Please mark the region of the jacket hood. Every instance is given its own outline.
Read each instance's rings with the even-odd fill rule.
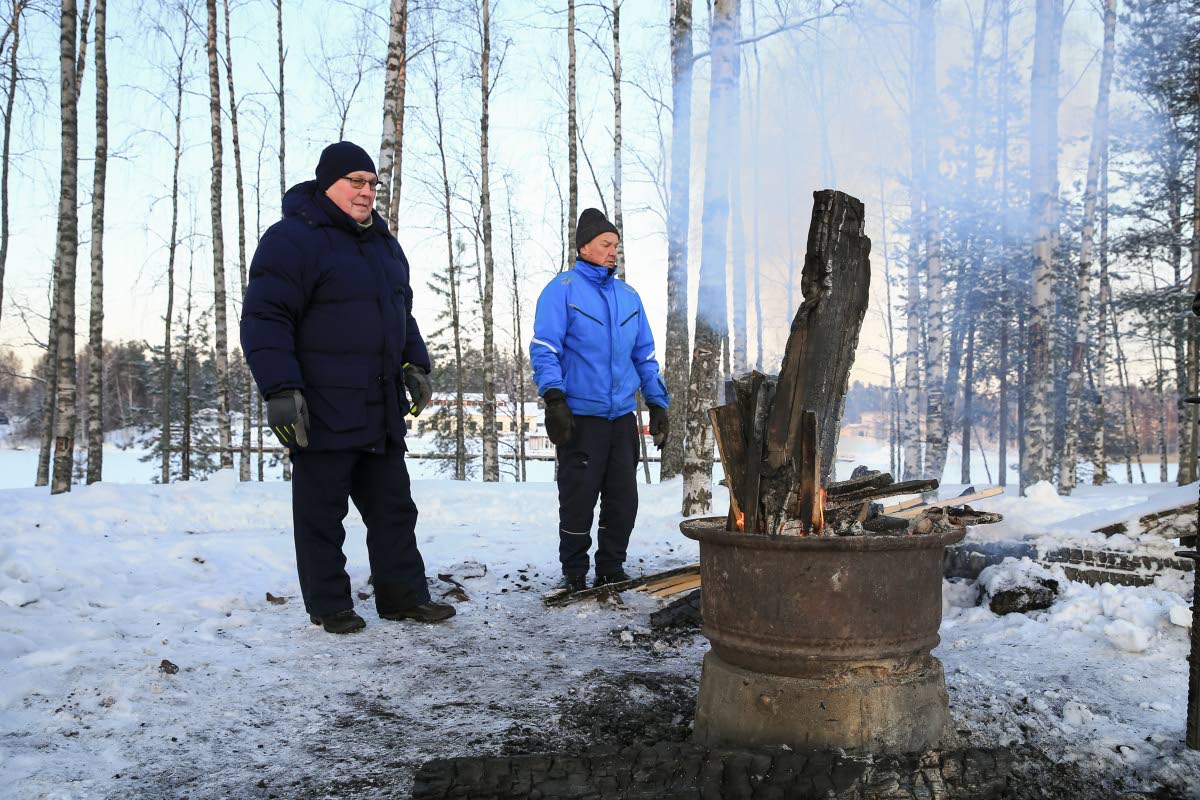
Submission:
[[[287,190],[283,198],[282,209],[284,218],[297,216],[316,227],[329,226],[342,228],[354,234],[361,234],[373,231],[386,235],[390,235],[385,220],[372,208],[372,226],[364,229],[351,217],[335,205],[320,189],[316,180],[309,180],[297,184]]]

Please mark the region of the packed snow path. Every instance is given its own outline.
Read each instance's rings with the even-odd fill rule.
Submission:
[[[417,481],[413,492],[422,513],[417,533],[436,596],[455,588],[436,576],[447,574],[466,588],[455,619],[438,627],[378,620],[370,600],[356,601],[369,626],[363,633],[336,638],[309,624],[298,596],[290,529],[289,487],[280,483],[240,484],[226,472],[205,483],[167,486],[97,485],[54,498],[34,488],[0,492],[0,796],[22,798],[395,797],[407,792],[415,767],[430,757],[495,752],[518,730],[554,731],[561,699],[582,690],[599,674],[655,673],[694,683],[706,644],[700,636],[677,645],[630,643],[659,602],[627,592],[623,608],[582,605],[546,610],[539,596],[557,579],[555,486]],[[1200,791],[1200,759],[1183,749],[1188,612],[1182,584],[1141,589],[1092,588],[1064,582],[1065,592],[1048,612],[1000,617],[975,606],[976,585],[946,583],[942,648],[956,725],[976,745],[1029,743],[1096,776],[1120,778],[1129,788],[1164,783]],[[665,569],[696,560],[695,545],[677,533],[679,484],[641,486],[641,510],[631,549],[631,572]],[[1066,501],[1003,499],[1001,511],[1048,523],[1087,511],[1138,503],[1154,489],[1124,487],[1087,492]],[[362,524],[352,510],[346,546],[355,593],[368,591]],[[289,598],[282,605],[267,602],[266,593]]]

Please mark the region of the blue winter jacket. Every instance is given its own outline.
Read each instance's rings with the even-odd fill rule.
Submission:
[[[429,354],[413,316],[409,265],[401,248],[379,215],[373,212],[373,224],[364,229],[319,190],[314,180],[293,186],[283,198],[284,219],[270,227],[261,240],[252,260],[241,323],[241,346],[263,397],[291,388],[302,389],[310,412],[309,450],[384,449],[388,441],[403,447],[403,365],[408,362],[430,370]]]
[[[573,269],[558,275],[544,288],[537,302],[530,356],[540,396],[552,389],[561,389],[573,414],[614,419],[636,410],[635,391],[640,388],[646,402],[666,408],[671,400],[654,354],[654,342],[641,299],[630,285],[614,277],[613,270],[578,259]]]

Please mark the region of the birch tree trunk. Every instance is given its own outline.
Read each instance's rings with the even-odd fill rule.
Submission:
[[[222,139],[220,85],[219,78],[216,0],[207,0],[208,21],[206,49],[208,58],[210,125],[212,152],[211,204],[214,289],[215,352],[217,417],[221,468],[232,467],[233,462],[230,421],[227,340],[227,316],[222,216]]]
[[[161,426],[160,443],[161,465],[160,480],[164,485],[170,483],[170,463],[172,448],[171,413],[171,402],[174,372],[172,327],[173,323],[175,283],[175,268],[177,251],[180,184],[180,169],[182,153],[182,105],[184,90],[184,68],[188,54],[188,40],[190,25],[184,24],[182,44],[176,55],[174,125],[174,146],[171,197],[171,218],[168,242],[167,279],[167,300],[164,327],[161,386]]]
[[[1000,13],[1001,29],[1001,43],[999,81],[999,151],[1000,243],[999,247],[1002,321],[999,338],[999,354],[998,381],[999,385],[998,456],[998,486],[1007,486],[1009,427],[1009,341],[1012,312],[1011,294],[1008,275],[1009,256],[1008,213],[1008,108],[1007,75],[1011,21],[1011,12],[1009,0],[1003,0]]]
[[[752,223],[752,236],[754,259],[753,273],[754,277],[754,299],[756,334],[756,350],[755,369],[763,372],[764,328],[762,297],[761,247],[760,230],[760,168],[759,159],[753,158],[750,165],[753,178],[753,205],[751,213]],[[754,138],[753,147],[756,153],[761,150],[762,111],[761,94],[761,63],[758,50],[757,33],[756,5],[752,1],[750,5],[751,25],[751,36],[756,39],[752,47],[755,68],[752,129]]]
[[[42,423],[38,461],[35,479],[35,486],[45,486],[49,484],[55,429],[57,401],[57,370],[58,366],[57,351],[58,326],[57,321],[57,285],[59,270],[56,256],[52,269],[46,361],[46,376],[45,393],[42,404]]]
[[[434,104],[437,137],[436,142],[440,160],[442,183],[442,196],[447,247],[450,308],[450,326],[454,342],[455,362],[456,409],[455,428],[455,480],[466,481],[466,467],[464,396],[464,372],[458,290],[459,274],[453,239],[453,231],[451,211],[452,196],[449,181],[445,142],[443,113],[440,98],[440,76],[436,50],[432,55],[434,82]]]
[[[730,149],[728,154],[730,179],[729,188],[731,243],[730,259],[731,263],[732,326],[731,369],[728,374],[742,374],[748,367],[747,338],[747,283],[745,230],[743,216],[741,185],[742,160],[741,123],[742,108],[741,95],[741,52],[736,50],[733,61],[734,81],[737,86],[731,101],[733,116],[739,122],[732,126]],[[734,20],[734,40],[741,40],[740,8]]]
[[[389,219],[389,228],[394,235],[396,231],[390,220],[390,213],[395,164],[397,153],[397,107],[400,89],[399,77],[402,66],[403,52],[405,0],[391,0],[388,46],[386,51],[382,133],[378,166],[378,177],[380,188],[376,196],[376,211],[385,219]]]
[[[233,70],[229,0],[223,0],[225,31],[225,56],[236,186],[238,218],[238,255],[240,299],[243,304],[248,280],[246,253],[246,221],[245,198],[238,123],[238,113]],[[242,415],[239,472],[239,480],[248,482],[251,478],[251,429],[253,398],[253,382],[243,356],[238,368],[243,376],[242,385],[241,410]]]
[[[276,10],[278,62],[278,73],[277,98],[279,109],[279,143],[278,150],[280,201],[286,192],[286,177],[285,162],[286,140],[285,85],[285,57],[282,10],[283,0],[276,0]]]
[[[54,426],[54,459],[50,493],[55,494],[69,491],[71,486],[76,428],[75,298],[78,227],[77,213],[78,147],[78,78],[75,64],[77,25],[75,0],[62,0],[60,18],[60,89],[61,143],[60,194],[56,253],[55,309],[56,415]]]
[[[481,192],[480,211],[482,226],[484,265],[482,313],[483,335],[483,481],[496,482],[500,481],[496,415],[494,321],[493,307],[494,291],[494,264],[492,234],[492,216],[489,171],[489,108],[490,88],[489,84],[490,52],[490,0],[481,0],[482,22],[482,43],[480,64],[481,84]]]
[[[578,218],[578,178],[576,84],[575,11],[575,0],[567,0],[568,19],[567,26],[568,58],[568,146],[569,196],[567,239],[568,257],[563,269],[571,269],[574,263],[576,227]]]
[[[514,339],[513,344],[513,356],[516,374],[515,388],[516,392],[517,453],[516,480],[523,483],[527,480],[526,435],[525,410],[528,382],[526,373],[525,346],[522,329],[522,308],[519,273],[515,243],[515,227],[513,217],[512,193],[506,182],[506,188],[510,253],[512,268],[512,302]]]
[[[401,0],[400,29],[400,61],[396,79],[397,85],[397,94],[395,114],[394,155],[392,162],[392,187],[389,211],[387,218],[389,226],[394,232],[397,228],[399,203],[401,196],[403,173],[403,149],[405,110],[405,97],[408,59],[407,44],[408,14],[408,0]]]
[[[278,149],[280,202],[282,207],[282,199],[286,191],[286,177],[285,160],[286,146],[285,75],[285,51],[284,47],[282,10],[283,0],[276,0],[276,10],[278,61],[278,84],[277,99],[279,107],[279,144]],[[284,482],[291,480],[291,464],[289,455],[285,452],[283,456],[282,469]]]
[[[663,449],[660,467],[660,481],[671,479],[680,473],[683,467],[685,432],[689,383],[688,235],[690,194],[692,58],[692,0],[672,0],[671,33],[672,107],[672,127],[667,232],[668,244],[667,315],[665,340],[664,375],[672,400],[668,410],[671,429],[677,432],[675,436],[669,436]]]
[[[727,333],[725,282],[729,212],[729,159],[734,136],[733,127],[741,123],[733,114],[734,95],[737,91],[734,36],[739,0],[715,0],[711,37],[712,46],[708,137],[706,152],[702,221],[703,227],[700,275],[694,344],[687,402],[687,438],[683,473],[684,477],[682,515],[687,516],[708,512],[711,507],[713,443],[707,410],[716,403],[716,384],[722,339]]]
[[[1079,424],[1082,399],[1084,362],[1088,341],[1088,322],[1091,312],[1091,279],[1098,186],[1101,159],[1107,145],[1109,99],[1115,52],[1115,32],[1117,16],[1117,0],[1105,0],[1103,12],[1104,26],[1103,48],[1097,100],[1094,114],[1085,185],[1081,246],[1077,280],[1078,315],[1068,377],[1066,432],[1058,488],[1059,494],[1068,495],[1075,489],[1078,444],[1080,436]]]
[[[908,241],[905,315],[906,319],[905,379],[904,418],[902,426],[906,437],[903,452],[903,479],[910,480],[923,476],[922,439],[920,434],[921,356],[920,328],[923,307],[920,301],[920,248],[924,237],[923,190],[925,148],[923,142],[925,132],[920,115],[920,94],[921,64],[919,26],[914,26],[911,33],[911,74],[909,127],[910,135],[910,227]]]
[[[613,77],[614,123],[613,144],[614,159],[613,186],[614,224],[618,231],[619,240],[617,254],[617,275],[622,281],[626,278],[624,235],[622,201],[622,116],[620,38],[619,32],[621,0],[612,0],[612,16],[613,52],[612,69]]]
[[[95,16],[96,120],[95,160],[93,182],[91,233],[91,281],[89,331],[88,412],[87,421],[87,460],[86,483],[91,484],[102,480],[104,428],[103,411],[104,380],[103,323],[104,316],[103,253],[106,169],[107,165],[107,76],[106,53],[106,0],[96,0]]]
[[[0,322],[2,318],[4,291],[4,279],[10,233],[9,222],[9,201],[8,186],[9,182],[12,122],[16,91],[20,79],[18,55],[20,42],[20,29],[21,17],[26,5],[25,0],[13,0],[11,19],[11,40],[8,52],[8,81],[4,100],[5,106],[0,161]]]
[[[1055,247],[1058,233],[1057,120],[1059,103],[1058,86],[1060,49],[1063,17],[1063,0],[1037,0],[1033,67],[1031,83],[1030,142],[1031,219],[1033,230],[1033,290],[1027,344],[1025,425],[1021,435],[1024,445],[1021,464],[1022,488],[1037,482],[1052,479],[1052,465],[1054,376],[1052,353],[1052,320],[1054,311]]]
[[[936,118],[936,39],[934,29],[934,0],[921,0],[918,24],[918,66],[916,103],[919,123],[922,127],[924,226],[927,286],[925,304],[928,314],[926,321],[926,447],[924,477],[942,479],[948,446],[944,360],[945,334],[943,312],[943,279],[941,259],[941,236],[939,227],[940,189],[938,140]]]
[[[1111,299],[1111,292],[1107,267],[1108,197],[1108,147],[1106,143],[1101,153],[1099,196],[1099,216],[1100,220],[1099,243],[1099,281],[1098,320],[1096,340],[1096,383],[1097,397],[1095,414],[1096,418],[1096,460],[1093,478],[1093,485],[1102,485],[1108,482],[1107,447],[1106,441],[1107,407],[1105,396],[1108,347],[1107,316]]]

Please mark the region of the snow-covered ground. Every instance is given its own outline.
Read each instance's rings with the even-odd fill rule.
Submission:
[[[648,614],[663,602],[626,592],[624,608],[584,604],[546,610],[539,597],[557,577],[555,487],[552,483],[489,484],[417,479],[413,493],[422,512],[417,534],[436,595],[454,588],[441,574],[467,587],[456,618],[440,627],[378,620],[369,599],[357,603],[369,626],[362,634],[337,638],[309,625],[299,600],[290,530],[289,486],[278,482],[239,484],[228,471],[207,482],[169,485],[98,484],[52,498],[44,489],[0,490],[0,796],[18,798],[395,797],[407,793],[415,767],[430,757],[495,752],[515,728],[553,729],[560,699],[586,687],[596,674],[653,673],[692,683],[707,645],[702,637],[647,645],[620,632],[646,630]],[[980,744],[1030,744],[1097,777],[1097,797],[1114,796],[1105,780],[1121,780],[1127,789],[1168,785],[1200,797],[1200,757],[1184,749],[1190,587],[1178,580],[1147,588],[1087,587],[1058,577],[1064,592],[1047,611],[1001,617],[977,605],[975,583],[946,582],[941,646],[955,723],[965,740]],[[1019,539],[1030,535],[1087,537],[1080,516],[1138,517],[1116,509],[1196,496],[1196,486],[1179,489],[1152,485],[1082,487],[1073,498],[1060,498],[1048,487],[1035,487],[1030,498],[1001,497],[977,504],[1009,515],[1004,525],[974,529],[971,536]],[[680,483],[640,485],[641,507],[631,550],[632,572],[662,570],[697,560],[696,544],[678,534]],[[365,592],[368,572],[361,520],[352,509],[346,546],[354,589]],[[287,598],[284,604],[268,603],[266,593]],[[1010,561],[1009,572],[1034,569]]]

